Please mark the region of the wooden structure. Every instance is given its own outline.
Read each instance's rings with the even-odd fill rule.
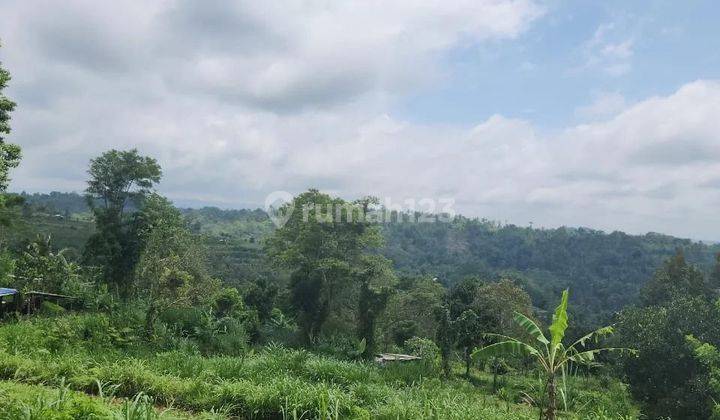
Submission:
[[[17,309],[18,291],[16,289],[6,288],[0,288],[0,316],[4,315],[5,313],[15,311],[13,310]]]
[[[45,300],[56,302],[63,301],[73,301],[75,297],[51,293],[32,291],[22,293],[15,289],[5,288],[0,288],[0,316],[12,312],[24,313],[29,314],[38,310]]]
[[[422,358],[417,356],[407,355],[403,354],[385,353],[381,353],[376,355],[375,362],[383,365],[387,363],[400,363],[405,362],[422,360]]]

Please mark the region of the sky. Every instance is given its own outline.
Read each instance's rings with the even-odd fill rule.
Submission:
[[[370,194],[404,206],[451,201],[454,212],[520,225],[577,226],[634,233],[659,232],[697,239],[720,241],[720,3],[714,1],[560,1],[556,0],[298,1],[65,1],[4,0],[0,17],[0,60],[14,77],[5,93],[17,103],[8,140],[23,146],[24,161],[13,174],[12,191],[84,191],[89,159],[107,150],[134,148],[159,160],[165,175],[157,189],[180,205],[215,205],[226,208],[262,206],[267,196],[277,190],[295,194],[312,187],[350,199]]]

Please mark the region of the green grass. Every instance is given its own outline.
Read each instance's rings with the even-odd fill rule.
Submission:
[[[88,314],[46,318],[27,319],[0,326],[0,379],[13,381],[14,386],[41,386],[36,394],[41,396],[46,389],[72,390],[90,408],[96,399],[83,400],[83,394],[133,399],[143,395],[157,407],[173,407],[201,417],[215,413],[216,417],[267,418],[353,418],[408,419],[427,418],[450,419],[536,419],[539,411],[521,402],[528,399],[522,391],[538,385],[532,376],[506,375],[501,393],[490,395],[491,377],[481,373],[472,382],[459,377],[443,381],[430,371],[399,366],[384,368],[371,364],[337,360],[303,351],[271,346],[241,357],[206,357],[187,351],[163,351],[138,341],[117,343],[111,330],[117,329],[106,316]],[[565,416],[576,418],[633,418],[636,413],[624,389],[616,382],[601,383],[594,379],[572,383],[573,413]],[[97,405],[97,410],[109,408],[105,405]],[[28,388],[26,395],[33,395],[32,388]]]
[[[132,398],[126,399],[120,399],[110,396],[91,396],[81,392],[71,390],[68,386],[51,387],[39,385],[30,385],[14,381],[0,381],[0,419],[15,420],[19,419],[30,420],[110,419],[115,420],[176,420],[187,419],[195,417],[204,419],[223,418],[216,413],[209,412],[196,415],[169,408],[157,408],[153,399],[144,394],[139,394]]]

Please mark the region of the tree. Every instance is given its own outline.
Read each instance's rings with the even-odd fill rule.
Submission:
[[[391,286],[395,283],[395,275],[389,260],[379,255],[364,255],[354,271],[354,276],[359,285],[358,310],[358,338],[366,343],[362,356],[366,359],[370,359],[374,356],[376,346],[375,342],[376,320],[385,307],[392,290]]]
[[[626,309],[619,314],[613,339],[620,346],[631,346],[638,350],[638,357],[621,359],[623,373],[628,382],[634,399],[643,405],[643,412],[650,418],[710,418],[713,396],[706,368],[703,363],[693,356],[692,348],[688,346],[686,336],[691,335],[706,343],[716,346],[720,345],[720,311],[716,305],[701,297],[684,295],[662,305]]]
[[[153,336],[156,318],[164,311],[172,307],[182,307],[200,305],[210,305],[219,287],[218,282],[210,278],[206,271],[204,248],[198,237],[190,233],[185,229],[169,223],[158,223],[150,234],[136,271],[137,287],[148,302],[145,324],[147,336]]]
[[[641,303],[645,306],[659,305],[667,303],[678,297],[690,295],[708,297],[712,295],[709,285],[705,281],[702,271],[687,263],[683,252],[680,248],[673,257],[666,260],[664,266],[656,272],[652,279],[645,285],[641,291],[640,297]]]
[[[505,335],[518,335],[524,332],[515,322],[515,313],[518,312],[531,319],[532,311],[532,303],[530,297],[523,289],[519,287],[510,279],[503,279],[498,282],[487,283],[478,288],[475,296],[475,300],[472,306],[486,327],[486,331],[495,331]]]
[[[15,269],[15,261],[6,249],[5,249],[0,246],[0,287],[9,287],[13,285],[14,278],[13,274]]]
[[[567,308],[568,300],[568,290],[562,292],[561,300],[553,315],[552,322],[549,328],[550,338],[549,340],[536,323],[526,316],[518,312],[514,314],[515,321],[525,332],[528,338],[520,339],[498,334],[488,334],[488,336],[503,340],[474,351],[472,355],[474,359],[482,359],[505,355],[513,355],[530,356],[534,358],[546,376],[546,386],[548,401],[548,406],[544,414],[546,419],[552,420],[556,418],[557,405],[556,398],[556,377],[559,372],[565,369],[569,362],[580,364],[590,364],[594,362],[596,355],[604,351],[622,351],[628,349],[616,348],[605,348],[585,349],[586,343],[592,339],[612,333],[612,327],[604,327],[585,335],[567,347],[562,343],[568,324]]]
[[[290,283],[291,302],[298,315],[298,321],[303,337],[308,343],[318,336],[329,314],[330,306],[342,282],[347,280],[349,272],[346,249],[340,237],[335,221],[332,216],[332,209],[345,203],[315,190],[309,190],[283,206],[281,211],[291,214],[289,220],[281,227],[277,229],[267,242],[268,254],[277,266],[291,270]],[[330,214],[330,221],[323,221],[323,209]]]
[[[720,252],[716,256],[715,265],[709,279],[709,286],[713,291],[716,296],[720,291]]]
[[[692,335],[685,336],[688,348],[692,351],[694,358],[705,367],[707,371],[708,383],[707,389],[710,397],[708,402],[712,411],[711,418],[716,419],[720,418],[720,388],[720,352],[717,347],[709,343],[702,342]]]
[[[404,277],[400,278],[393,294],[389,299],[381,321],[381,329],[384,333],[384,345],[388,347],[394,344],[399,346],[403,345],[405,340],[414,336],[425,338],[434,338],[437,333],[439,320],[436,311],[436,307],[443,306],[446,292],[442,284],[436,279],[425,277]]]
[[[452,329],[452,324],[450,312],[447,305],[437,305],[434,309],[437,325],[435,337],[440,352],[443,375],[447,378],[450,378],[451,370],[450,360],[454,343],[454,335]]]
[[[92,160],[88,173],[90,177],[86,191],[86,198],[95,218],[97,230],[86,243],[85,255],[88,262],[100,265],[103,269],[106,280],[117,287],[122,294],[127,296],[132,278],[132,273],[141,251],[137,246],[137,238],[126,214],[126,208],[131,201],[137,207],[142,207],[154,184],[159,182],[161,177],[161,168],[154,158],[140,156],[136,149],[128,151],[111,150]]]
[[[465,365],[465,374],[468,378],[470,374],[471,358],[472,349],[482,344],[483,332],[486,331],[487,324],[483,322],[474,310],[470,309],[466,309],[453,321],[451,327],[455,337],[457,345],[463,350]]]
[[[121,218],[128,202],[132,200],[137,202],[148,195],[154,184],[159,183],[162,175],[161,168],[155,159],[148,157],[140,156],[136,148],[129,151],[119,151],[113,149],[92,160],[88,172],[90,177],[86,191],[89,206],[94,210],[101,208],[104,212],[111,213],[114,218]],[[97,205],[98,200],[102,205]]]
[[[522,333],[513,324],[513,314],[517,311],[529,317],[532,311],[532,307],[529,295],[522,289],[514,284],[513,280],[503,279],[499,282],[483,283],[478,277],[467,277],[455,284],[448,294],[449,318],[450,333],[455,345],[462,351],[465,367],[465,375],[469,377],[471,364],[471,354],[473,349],[484,344],[483,336],[485,331],[495,331],[504,335]]]
[[[272,313],[279,290],[276,284],[267,281],[263,279],[260,279],[249,284],[243,291],[243,299],[244,303],[247,307],[256,311],[260,322],[267,322],[271,317]]]
[[[361,294],[361,299],[369,299],[362,304],[375,312],[382,299],[372,303],[376,289],[373,285],[376,276],[387,278],[388,264],[379,259],[365,258],[366,254],[379,246],[381,238],[377,230],[364,219],[363,207],[369,204],[370,200],[349,203],[311,189],[280,208],[281,212],[290,216],[284,225],[276,230],[267,242],[266,251],[277,266],[291,270],[290,283],[291,302],[298,315],[298,319],[303,337],[308,343],[320,334],[333,304],[340,293],[351,285],[366,284],[365,295]],[[374,325],[375,314],[363,320],[363,334],[368,334],[369,325]]]
[[[21,150],[17,145],[6,143],[4,136],[10,133],[10,114],[14,109],[16,104],[4,95],[3,92],[11,78],[9,72],[2,67],[0,62],[0,207],[3,207],[4,195],[10,180],[9,175],[9,171],[18,166],[21,158]]]

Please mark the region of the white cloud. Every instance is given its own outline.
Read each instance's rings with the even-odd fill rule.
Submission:
[[[632,67],[632,60],[634,53],[634,40],[631,38],[622,38],[623,34],[614,23],[608,23],[599,25],[592,37],[587,41],[583,47],[583,51],[585,58],[585,62],[581,69],[597,69],[611,76],[621,76],[629,72]]]
[[[176,199],[190,199],[236,205],[261,204],[268,192],[316,187],[348,196],[371,193],[396,199],[453,197],[458,211],[491,218],[540,225],[581,225],[638,232],[653,230],[705,238],[720,238],[720,229],[713,211],[720,203],[720,84],[712,81],[691,82],[669,96],[650,98],[628,106],[619,94],[600,95],[593,104],[577,112],[588,123],[569,127],[556,134],[544,133],[528,121],[496,115],[472,127],[422,124],[403,120],[389,113],[391,98],[412,91],[443,72],[442,55],[461,45],[519,36],[543,10],[529,0],[449,2],[346,2],[316,3],[247,3],[203,2],[199,9],[184,1],[158,2],[149,10],[140,2],[100,8],[95,2],[38,5],[17,1],[4,5],[0,22],[3,60],[14,76],[9,92],[18,102],[12,139],[23,145],[26,157],[14,177],[17,190],[82,189],[88,159],[109,148],[136,147],[159,158],[166,174],[160,190]],[[610,37],[600,30],[592,50],[601,58],[600,68],[631,61],[632,43]]]
[[[575,112],[576,116],[584,120],[593,120],[606,119],[614,116],[626,109],[628,105],[623,95],[618,92],[603,92],[595,95],[592,103],[577,108]]]

